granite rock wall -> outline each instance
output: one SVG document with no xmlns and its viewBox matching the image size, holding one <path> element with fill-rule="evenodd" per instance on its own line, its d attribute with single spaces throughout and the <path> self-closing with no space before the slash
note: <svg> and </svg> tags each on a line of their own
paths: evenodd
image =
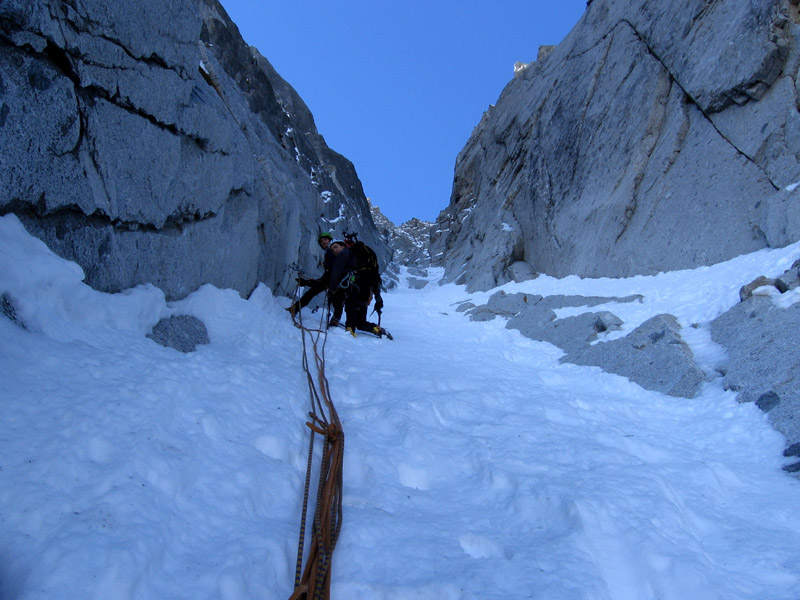
<svg viewBox="0 0 800 600">
<path fill-rule="evenodd" d="M 779 247 L 800 239 L 800 129 L 797 78 L 799 64 L 797 6 L 786 0 L 727 2 L 720 0 L 593 0 L 574 29 L 555 49 L 517 72 L 494 106 L 488 109 L 457 159 L 451 200 L 433 228 L 430 254 L 446 269 L 446 278 L 474 289 L 487 289 L 519 277 L 514 273 L 621 277 L 708 265 L 765 247 Z"/>
<path fill-rule="evenodd" d="M 233 288 L 245 296 L 262 280 L 278 294 L 294 289 L 294 266 L 314 272 L 320 267 L 316 236 L 319 230 L 355 230 L 387 261 L 390 252 L 375 230 L 361 184 L 351 163 L 327 147 L 303 101 L 258 52 L 247 45 L 217 0 L 122 2 L 118 0 L 7 0 L 0 7 L 0 167 L 4 180 L 0 195 L 0 214 L 16 213 L 31 233 L 44 240 L 57 253 L 80 264 L 90 285 L 104 291 L 116 291 L 149 282 L 163 289 L 169 298 L 181 298 L 204 283 Z"/>
</svg>

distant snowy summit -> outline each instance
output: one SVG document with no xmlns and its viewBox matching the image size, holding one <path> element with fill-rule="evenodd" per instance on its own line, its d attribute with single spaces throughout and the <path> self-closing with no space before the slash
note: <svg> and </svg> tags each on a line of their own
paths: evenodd
<svg viewBox="0 0 800 600">
<path fill-rule="evenodd" d="M 373 220 L 379 232 L 393 250 L 392 262 L 399 265 L 423 268 L 431 267 L 430 244 L 431 230 L 433 226 L 432 222 L 413 218 L 397 226 L 381 212 L 380 208 L 374 204 L 368 199 Z"/>
</svg>

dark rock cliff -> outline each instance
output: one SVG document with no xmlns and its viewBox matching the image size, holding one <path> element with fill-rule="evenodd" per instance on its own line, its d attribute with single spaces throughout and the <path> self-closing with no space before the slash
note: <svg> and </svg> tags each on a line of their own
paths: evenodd
<svg viewBox="0 0 800 600">
<path fill-rule="evenodd" d="M 82 265 L 89 285 L 108 292 L 150 282 L 163 289 L 169 298 L 182 297 L 204 283 L 233 288 L 246 295 L 261 280 L 280 293 L 293 288 L 292 264 L 314 271 L 320 255 L 315 242 L 319 229 L 355 230 L 387 261 L 390 252 L 376 231 L 354 165 L 327 147 L 303 101 L 256 50 L 248 46 L 216 0 L 132 3 L 119 1 L 7 0 L 0 7 L 0 170 L 3 174 L 0 214 L 16 213 L 29 230 L 59 254 Z"/>
<path fill-rule="evenodd" d="M 458 157 L 451 200 L 433 228 L 431 254 L 446 270 L 446 278 L 479 290 L 539 272 L 561 277 L 570 274 L 619 277 L 712 264 L 766 246 L 779 247 L 800 239 L 800 156 L 797 73 L 799 62 L 796 0 L 756 0 L 740 3 L 717 0 L 665 0 L 661 2 L 595 0 L 563 43 L 526 68 L 520 67 L 494 107 L 487 111 Z"/>
</svg>

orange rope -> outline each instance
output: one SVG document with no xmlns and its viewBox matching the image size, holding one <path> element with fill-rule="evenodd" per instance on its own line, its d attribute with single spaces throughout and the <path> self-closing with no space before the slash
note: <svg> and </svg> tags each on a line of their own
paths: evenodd
<svg viewBox="0 0 800 600">
<path fill-rule="evenodd" d="M 332 555 L 341 529 L 342 520 L 343 466 L 344 435 L 339 417 L 331 399 L 328 381 L 325 374 L 324 348 L 328 333 L 322 329 L 322 323 L 318 329 L 306 328 L 302 322 L 302 313 L 298 311 L 299 320 L 294 323 L 302 330 L 303 348 L 303 368 L 306 373 L 312 410 L 308 413 L 311 420 L 305 424 L 311 431 L 297 559 L 295 573 L 295 588 L 289 600 L 329 600 L 330 595 Z M 304 570 L 302 564 L 306 531 L 306 525 L 315 433 L 323 436 L 323 448 L 310 548 Z M 309 364 L 309 347 L 306 338 L 310 339 L 316 371 L 316 385 Z M 318 344 L 324 333 L 321 351 Z M 327 311 L 323 311 L 322 318 L 326 320 Z"/>
</svg>

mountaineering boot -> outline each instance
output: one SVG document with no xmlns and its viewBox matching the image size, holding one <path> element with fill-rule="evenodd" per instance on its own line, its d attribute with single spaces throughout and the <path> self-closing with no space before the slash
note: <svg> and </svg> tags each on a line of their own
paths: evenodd
<svg viewBox="0 0 800 600">
<path fill-rule="evenodd" d="M 389 332 L 383 328 L 379 326 L 375 325 L 372 330 L 372 333 L 379 337 L 384 337 L 385 335 L 388 339 L 393 340 L 393 338 Z"/>
<path fill-rule="evenodd" d="M 328 324 L 329 329 L 330 328 L 337 327 L 339 324 L 339 319 L 335 317 L 332 317 Z"/>
<path fill-rule="evenodd" d="M 351 327 L 347 327 L 346 330 L 347 332 L 351 334 L 354 338 L 357 337 L 356 333 L 355 328 Z"/>
</svg>

